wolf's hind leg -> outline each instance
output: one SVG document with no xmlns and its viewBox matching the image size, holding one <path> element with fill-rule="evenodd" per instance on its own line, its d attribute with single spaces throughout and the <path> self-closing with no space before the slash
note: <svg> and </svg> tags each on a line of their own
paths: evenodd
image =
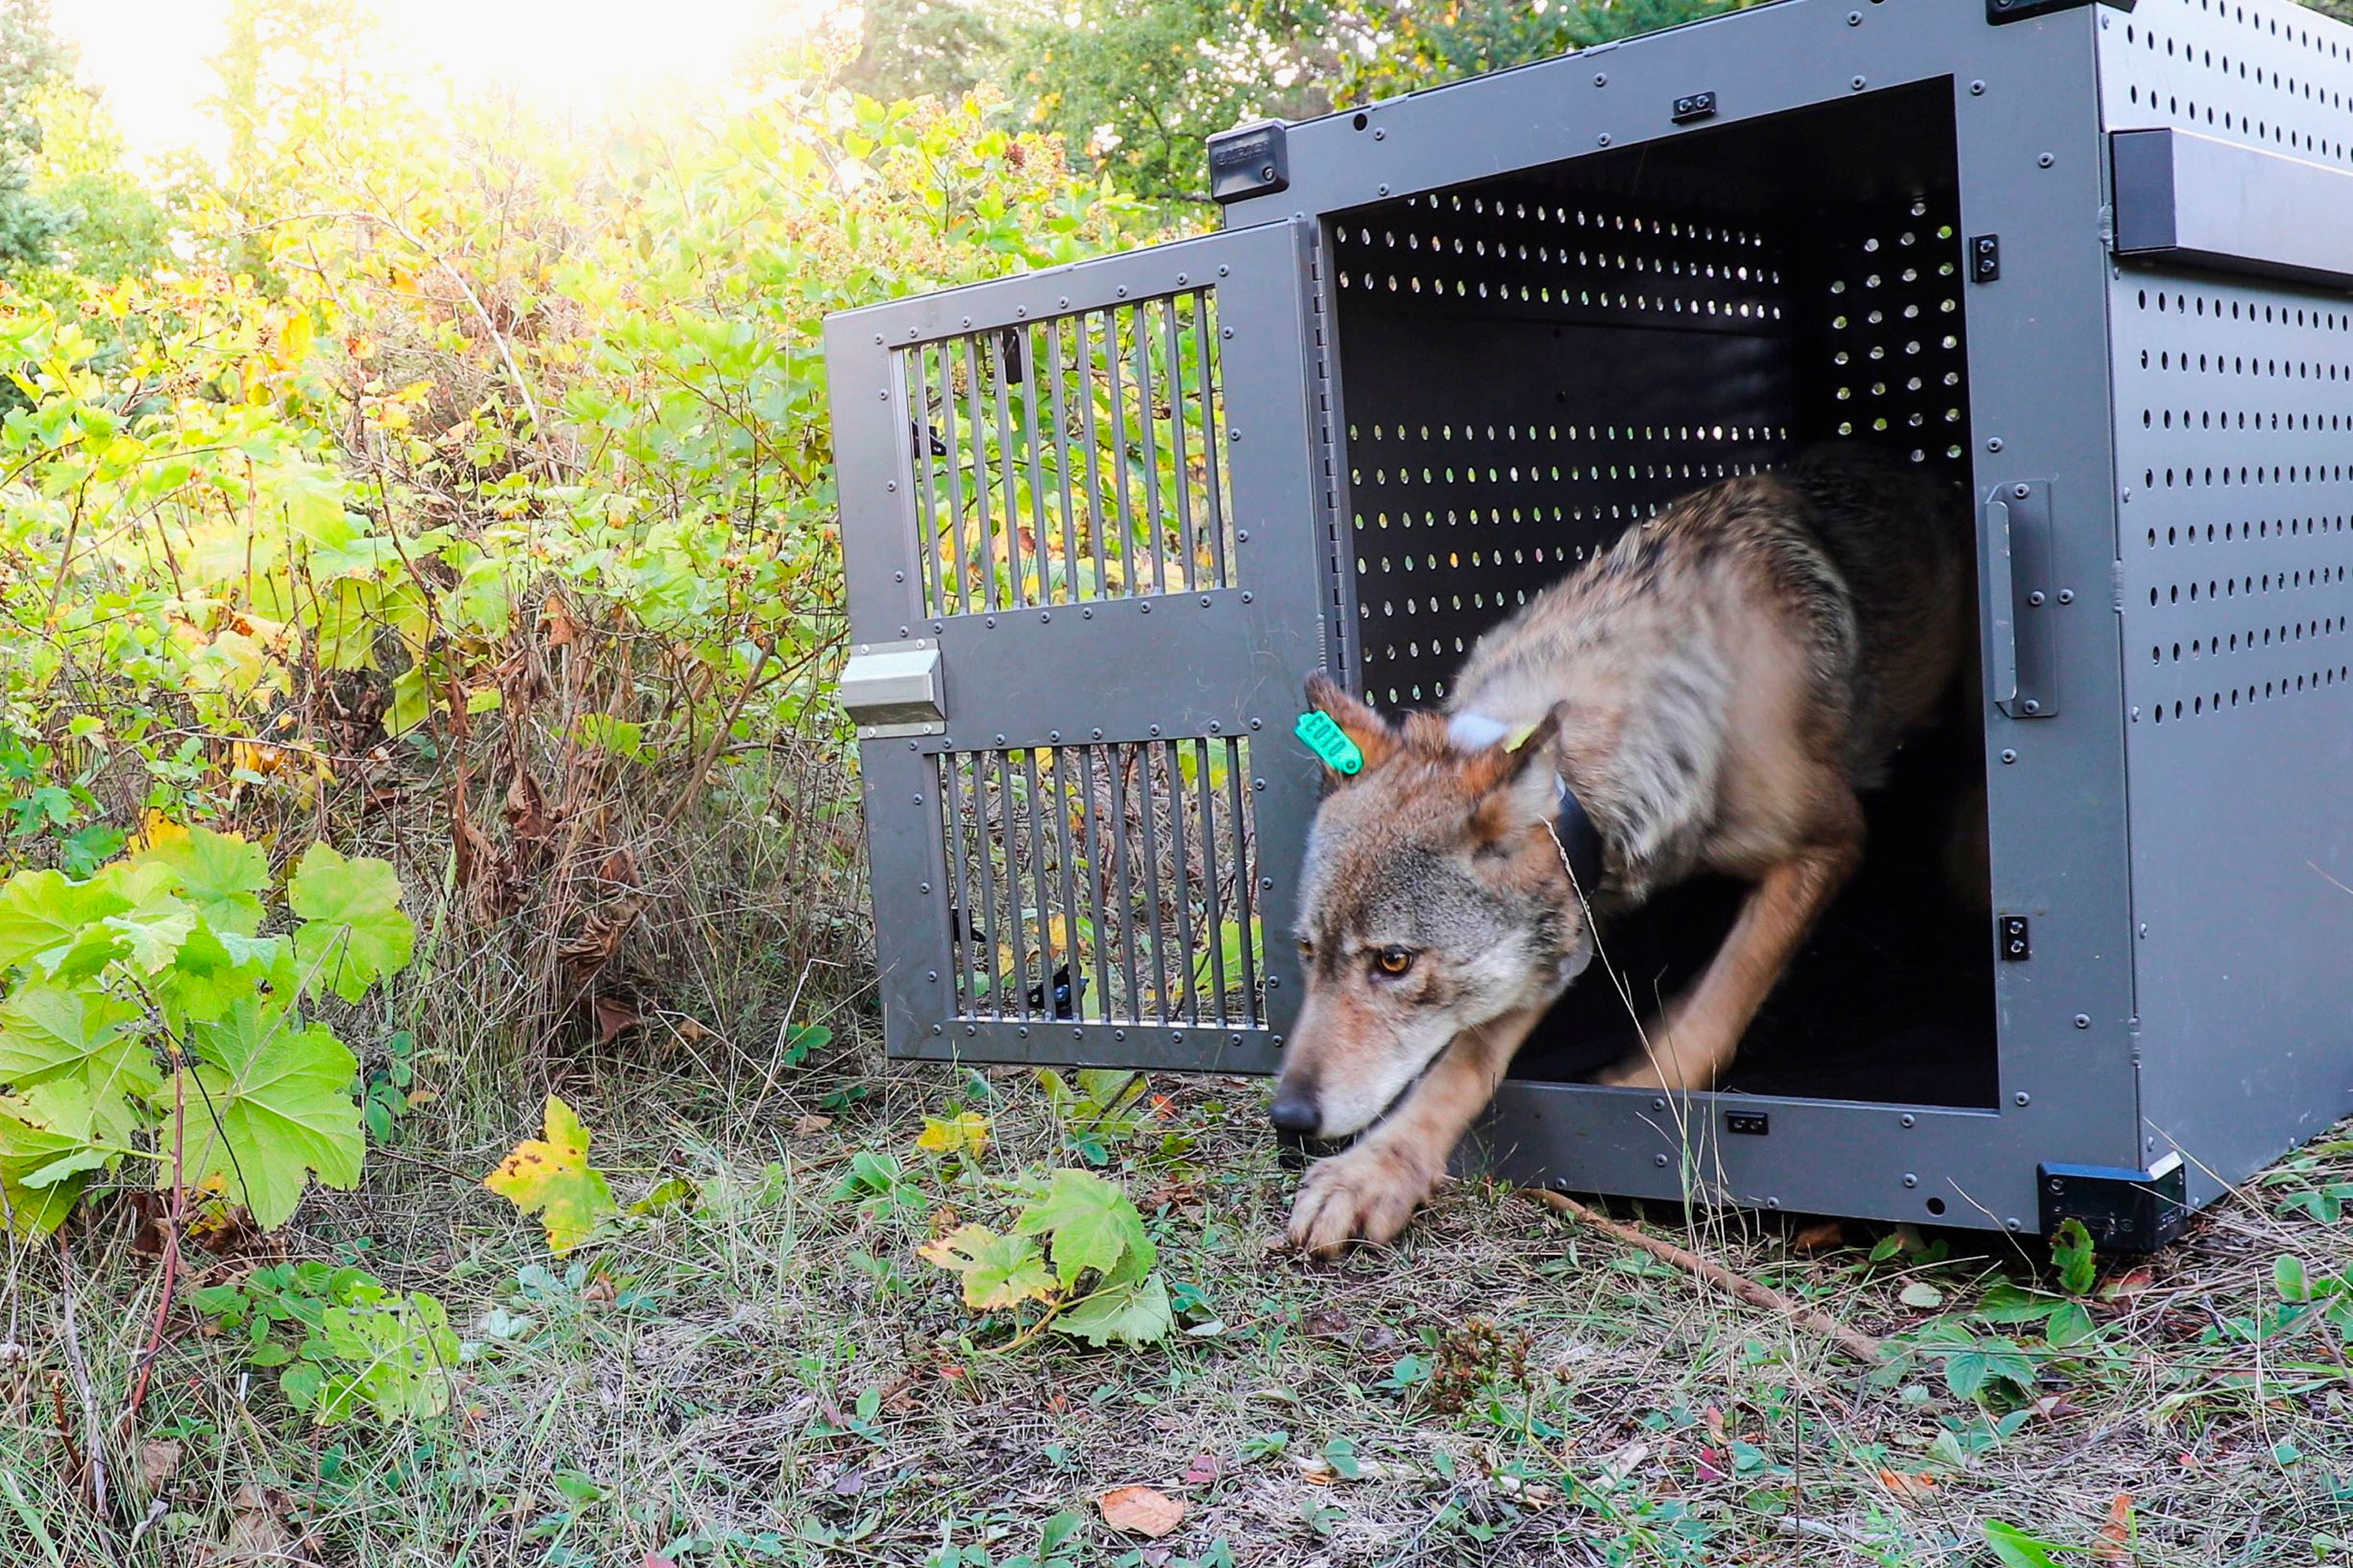
<svg viewBox="0 0 2353 1568">
<path fill-rule="evenodd" d="M 1767 869 L 1747 895 L 1732 929 L 1698 983 L 1650 1034 L 1645 1052 L 1599 1075 L 1597 1082 L 1623 1086 L 1693 1090 L 1709 1088 L 1731 1062 L 1752 1019 L 1787 968 L 1815 920 L 1850 875 L 1861 854 L 1860 832 L 1835 844 L 1811 846 Z"/>
<path fill-rule="evenodd" d="M 1346 1150 L 1316 1163 L 1307 1173 L 1294 1204 L 1287 1235 L 1293 1245 L 1318 1256 L 1334 1256 L 1356 1238 L 1384 1244 L 1395 1237 L 1442 1178 L 1455 1145 L 1492 1098 L 1510 1061 L 1545 1010 L 1540 1008 L 1505 1015 L 1457 1036 L 1400 1104 Z"/>
</svg>

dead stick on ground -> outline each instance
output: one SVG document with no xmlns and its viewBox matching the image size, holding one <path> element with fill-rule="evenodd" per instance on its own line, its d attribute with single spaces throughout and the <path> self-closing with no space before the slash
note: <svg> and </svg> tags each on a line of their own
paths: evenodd
<svg viewBox="0 0 2353 1568">
<path fill-rule="evenodd" d="M 1757 1308 L 1789 1318 L 1809 1330 L 1827 1338 L 1865 1364 L 1876 1366 L 1885 1359 L 1885 1347 L 1880 1340 L 1688 1250 L 1611 1219 L 1563 1194 L 1546 1190 L 1529 1188 L 1525 1193 L 1559 1213 L 1569 1215 L 1609 1235 L 1688 1272 Z"/>
</svg>

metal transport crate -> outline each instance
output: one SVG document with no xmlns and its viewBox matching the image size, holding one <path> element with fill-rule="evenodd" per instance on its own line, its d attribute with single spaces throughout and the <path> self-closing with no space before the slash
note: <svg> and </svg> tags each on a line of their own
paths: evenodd
<svg viewBox="0 0 2353 1568">
<path fill-rule="evenodd" d="M 1304 123 L 1244 126 L 1209 149 L 1227 227 L 1208 237 L 838 315 L 827 329 L 855 652 L 843 695 L 860 727 L 889 1046 L 910 1056 L 1268 1072 L 1298 999 L 1293 877 L 1319 783 L 1290 726 L 1315 667 L 1390 710 L 1433 704 L 1479 632 L 1674 496 L 1837 435 L 1883 443 L 1968 482 L 1978 502 L 1979 677 L 1872 799 L 1869 854 L 1713 1093 L 1670 1097 L 1578 1083 L 1711 951 L 1730 916 L 1730 889 L 1694 885 L 1603 932 L 1615 986 L 1596 967 L 1529 1044 L 1466 1159 L 1563 1188 L 2030 1232 L 2077 1216 L 2116 1246 L 2160 1244 L 2200 1205 L 2353 1107 L 2353 29 L 2277 0 L 1789 0 Z"/>
</svg>

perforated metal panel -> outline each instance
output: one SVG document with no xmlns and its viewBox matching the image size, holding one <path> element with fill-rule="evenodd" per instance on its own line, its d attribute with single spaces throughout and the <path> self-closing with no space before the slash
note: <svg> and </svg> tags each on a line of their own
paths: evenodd
<svg viewBox="0 0 2353 1568">
<path fill-rule="evenodd" d="M 1431 705 L 1478 635 L 1637 522 L 1709 482 L 1761 471 L 1809 441 L 1841 435 L 1887 444 L 1944 468 L 1964 463 L 1968 404 L 1948 84 L 1868 96 L 1660 152 L 1637 148 L 1342 214 L 1328 225 L 1337 345 L 1346 398 L 1347 524 L 1343 569 L 1353 576 L 1363 691 L 1385 706 Z M 1864 150 L 1833 156 L 1850 138 Z"/>
</svg>

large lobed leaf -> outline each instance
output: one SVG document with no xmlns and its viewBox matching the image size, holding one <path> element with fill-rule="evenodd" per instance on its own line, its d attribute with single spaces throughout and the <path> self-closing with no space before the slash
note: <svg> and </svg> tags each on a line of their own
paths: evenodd
<svg viewBox="0 0 2353 1568">
<path fill-rule="evenodd" d="M 160 866 L 171 873 L 179 895 L 214 932 L 250 938 L 258 930 L 264 910 L 259 894 L 269 885 L 268 860 L 261 848 L 236 835 L 216 832 L 199 827 L 183 829 L 160 823 L 149 829 L 147 844 L 134 858 L 134 863 Z"/>
<path fill-rule="evenodd" d="M 410 960 L 415 927 L 400 907 L 400 884 L 389 862 L 367 857 L 346 858 L 330 845 L 313 844 L 300 861 L 288 885 L 289 904 L 302 922 L 295 933 L 296 952 L 309 984 L 326 983 L 346 1001 L 358 1001 L 379 977 L 398 972 Z"/>
<path fill-rule="evenodd" d="M 977 1309 L 1008 1308 L 1026 1300 L 1046 1298 L 1053 1290 L 1053 1281 L 1034 1242 L 1026 1237 L 1004 1235 L 978 1224 L 967 1224 L 918 1250 L 922 1257 L 960 1277 L 965 1305 Z"/>
<path fill-rule="evenodd" d="M 103 1145 L 111 1141 L 101 1130 L 100 1116 L 84 1081 L 67 1075 L 14 1094 L 0 1095 L 0 1205 L 5 1205 L 5 1228 L 28 1238 L 53 1232 L 78 1201 L 94 1173 L 114 1157 Z"/>
<path fill-rule="evenodd" d="M 1066 1169 L 1054 1171 L 1045 1193 L 1023 1211 L 1015 1226 L 1017 1235 L 1049 1234 L 1050 1254 L 1062 1288 L 1069 1289 L 1084 1271 L 1092 1268 L 1108 1276 L 1127 1258 L 1138 1276 L 1150 1267 L 1156 1255 L 1135 1207 L 1118 1186 L 1091 1172 Z"/>
<path fill-rule="evenodd" d="M 289 1007 L 247 996 L 217 1022 L 198 1022 L 190 1032 L 197 1060 L 178 1086 L 185 1106 L 185 1166 L 191 1181 L 215 1181 L 267 1229 L 290 1218 L 312 1173 L 327 1186 L 350 1191 L 358 1181 L 364 1144 L 358 1107 L 349 1091 L 358 1065 L 351 1052 L 325 1027 L 304 1024 Z"/>
<path fill-rule="evenodd" d="M 572 1108 L 561 1098 L 550 1094 L 543 1107 L 543 1139 L 522 1140 L 484 1181 L 484 1185 L 510 1200 L 522 1212 L 540 1215 L 551 1251 L 562 1255 L 590 1238 L 599 1222 L 618 1210 L 605 1175 L 586 1161 L 590 1136 Z"/>
</svg>

